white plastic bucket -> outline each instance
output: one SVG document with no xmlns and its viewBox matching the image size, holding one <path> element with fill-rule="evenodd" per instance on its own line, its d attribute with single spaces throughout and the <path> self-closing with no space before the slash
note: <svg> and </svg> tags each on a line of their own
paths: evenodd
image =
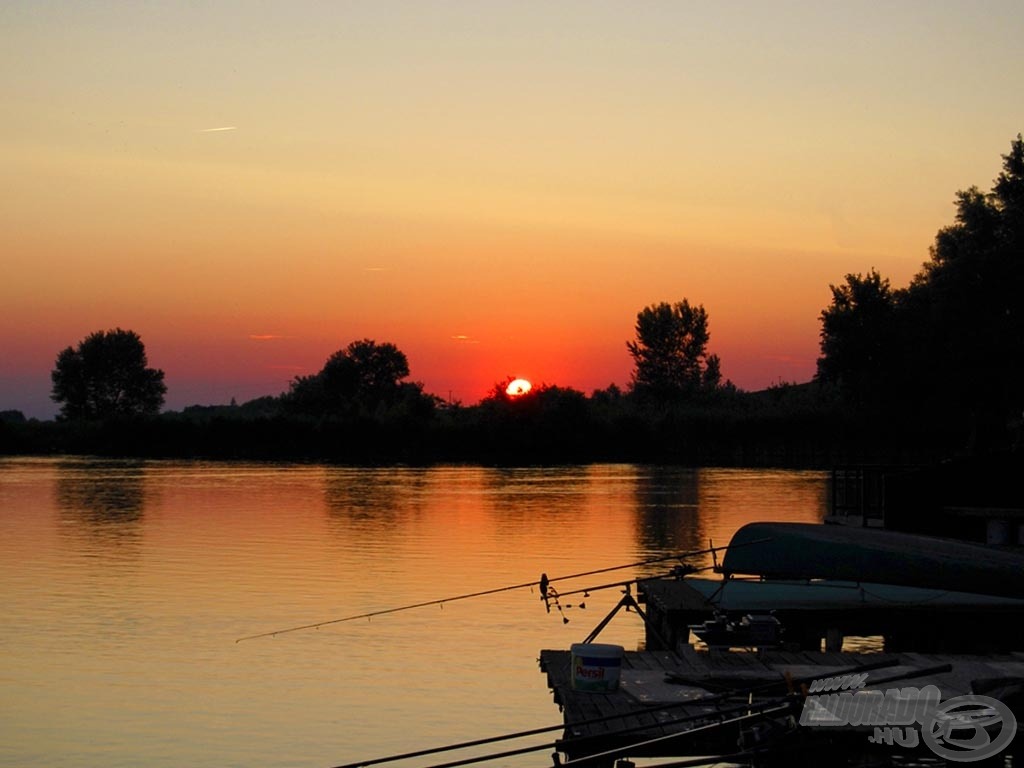
<svg viewBox="0 0 1024 768">
<path fill-rule="evenodd" d="M 581 644 L 571 645 L 571 681 L 573 690 L 593 692 L 610 692 L 618 689 L 624 650 L 622 646 L 607 644 Z"/>
</svg>

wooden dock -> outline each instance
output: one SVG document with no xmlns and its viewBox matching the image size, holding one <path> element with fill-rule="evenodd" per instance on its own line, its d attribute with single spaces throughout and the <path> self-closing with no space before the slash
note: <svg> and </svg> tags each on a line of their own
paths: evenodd
<svg viewBox="0 0 1024 768">
<path fill-rule="evenodd" d="M 847 672 L 860 665 L 886 661 L 892 665 L 868 674 L 868 689 L 872 678 L 882 681 L 906 674 L 902 682 L 891 682 L 878 688 L 936 685 L 944 701 L 996 682 L 1024 681 L 1024 652 L 989 656 L 907 653 L 893 654 L 796 651 L 731 652 L 727 651 L 699 651 L 683 645 L 678 654 L 667 651 L 625 652 L 618 691 L 604 693 L 576 691 L 572 687 L 569 650 L 543 650 L 539 659 L 555 702 L 562 709 L 565 727 L 558 749 L 571 760 L 686 731 L 721 720 L 750 702 L 756 707 L 758 698 L 748 698 L 746 691 L 758 686 L 761 698 L 776 702 L 787 693 L 787 677 L 808 681 Z M 728 754 L 736 752 L 743 727 L 711 728 L 633 753 L 629 757 L 658 757 L 703 754 Z M 950 671 L 912 677 L 919 670 L 934 670 L 943 665 L 951 665 Z M 722 698 L 715 702 L 699 701 L 717 694 Z M 866 744 L 865 733 L 857 733 L 857 738 Z M 830 738 L 836 735 L 834 729 L 828 729 Z M 789 699 L 802 702 L 798 694 Z M 739 695 L 724 696 L 725 690 Z M 794 716 L 799 719 L 799 703 Z"/>
</svg>

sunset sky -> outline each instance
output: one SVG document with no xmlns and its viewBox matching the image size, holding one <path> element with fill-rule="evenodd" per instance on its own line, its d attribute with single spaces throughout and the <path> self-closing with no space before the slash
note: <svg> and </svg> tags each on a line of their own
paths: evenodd
<svg viewBox="0 0 1024 768">
<path fill-rule="evenodd" d="M 686 299 L 705 306 L 724 375 L 746 390 L 811 378 L 818 349 L 818 315 L 845 274 L 875 268 L 901 286 L 919 269 L 938 228 L 952 221 L 954 192 L 975 184 L 988 190 L 1012 139 L 1024 128 L 1024 13 L 1019 2 L 407 2 L 7 2 L 0 7 L 0 407 L 50 418 L 49 375 L 58 352 L 96 330 L 121 327 L 140 333 L 153 366 L 166 370 L 169 409 L 281 393 L 293 376 L 316 372 L 331 353 L 362 337 L 395 343 L 409 358 L 413 378 L 435 394 L 474 403 L 508 375 L 585 390 L 628 383 L 632 364 L 626 349 L 638 311 L 651 303 Z"/>
</svg>

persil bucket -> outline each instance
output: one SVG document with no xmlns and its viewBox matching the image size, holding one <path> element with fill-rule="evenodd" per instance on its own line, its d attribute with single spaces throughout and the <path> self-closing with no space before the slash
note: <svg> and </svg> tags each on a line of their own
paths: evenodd
<svg viewBox="0 0 1024 768">
<path fill-rule="evenodd" d="M 571 649 L 571 681 L 573 690 L 593 692 L 608 692 L 618 690 L 622 659 L 624 648 L 618 645 L 590 643 L 592 644 L 572 644 Z"/>
</svg>

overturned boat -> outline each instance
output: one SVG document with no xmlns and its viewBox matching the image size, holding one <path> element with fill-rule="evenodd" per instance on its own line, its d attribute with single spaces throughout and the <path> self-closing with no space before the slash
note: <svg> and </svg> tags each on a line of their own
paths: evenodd
<svg viewBox="0 0 1024 768">
<path fill-rule="evenodd" d="M 1024 555 L 969 542 L 884 530 L 798 523 L 759 522 L 745 525 L 735 533 L 723 559 L 720 570 L 725 578 L 741 575 L 752 575 L 768 579 L 825 579 L 901 586 L 1024 599 Z"/>
</svg>

